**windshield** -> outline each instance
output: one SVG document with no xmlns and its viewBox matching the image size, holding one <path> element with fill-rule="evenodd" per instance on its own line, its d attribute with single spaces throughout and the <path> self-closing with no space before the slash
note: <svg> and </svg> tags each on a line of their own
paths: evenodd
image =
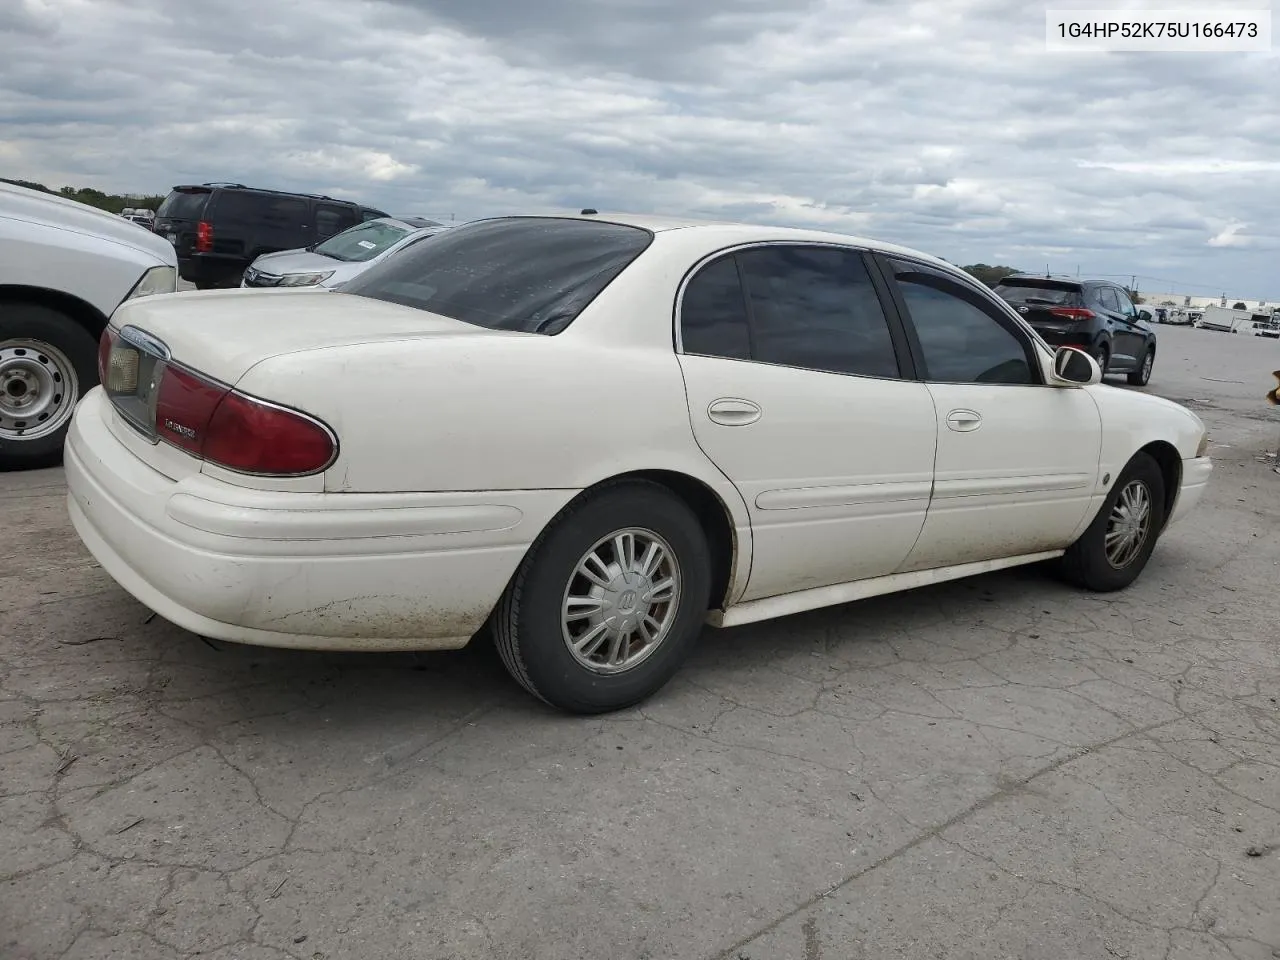
<svg viewBox="0 0 1280 960">
<path fill-rule="evenodd" d="M 405 237 L 412 231 L 401 225 L 385 221 L 376 220 L 363 223 L 339 233 L 316 246 L 314 252 L 345 262 L 359 262 L 366 261 L 385 251 Z"/>
<path fill-rule="evenodd" d="M 653 234 L 638 228 L 612 223 L 560 218 L 517 217 L 475 222 L 451 229 L 398 253 L 344 286 L 343 292 L 417 308 L 487 328 L 549 334 L 560 332 L 624 269 L 649 246 Z"/>
<path fill-rule="evenodd" d="M 1001 283 L 994 288 L 994 292 L 1008 302 L 1015 303 L 1050 305 L 1070 305 L 1078 302 L 1079 290 L 1071 286 L 1049 282 L 1019 281 L 1015 283 Z"/>
</svg>

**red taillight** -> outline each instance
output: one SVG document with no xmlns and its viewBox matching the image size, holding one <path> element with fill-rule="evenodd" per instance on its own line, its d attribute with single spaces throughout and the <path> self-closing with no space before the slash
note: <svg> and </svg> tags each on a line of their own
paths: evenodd
<svg viewBox="0 0 1280 960">
<path fill-rule="evenodd" d="M 108 363 L 111 350 L 117 337 L 117 332 L 111 326 L 107 326 L 101 335 L 98 348 L 98 369 L 99 383 L 106 384 Z"/>
<path fill-rule="evenodd" d="M 319 423 L 298 413 L 258 401 L 245 395 L 232 392 L 224 397 L 210 420 L 203 448 L 204 458 L 234 470 L 259 474 L 292 475 L 314 473 L 328 466 L 336 451 L 331 434 Z"/>
<path fill-rule="evenodd" d="M 1065 307 L 1051 307 L 1048 312 L 1052 315 L 1076 321 L 1092 319 L 1097 315 L 1091 310 L 1085 308 Z"/>
<path fill-rule="evenodd" d="M 197 252 L 212 252 L 213 246 L 213 229 L 211 224 L 206 221 L 199 221 L 197 225 L 197 230 L 195 248 Z"/>
<path fill-rule="evenodd" d="M 298 412 L 260 401 L 183 369 L 170 366 L 165 370 L 157 399 L 155 426 L 158 437 L 204 460 L 238 472 L 278 476 L 316 473 L 328 466 L 337 450 L 332 435 L 322 424 Z"/>
<path fill-rule="evenodd" d="M 155 422 L 156 433 L 162 439 L 198 457 L 202 456 L 202 449 L 207 433 L 208 424 L 218 404 L 228 392 L 228 388 L 178 368 L 168 367 L 162 376 L 156 405 Z"/>
</svg>

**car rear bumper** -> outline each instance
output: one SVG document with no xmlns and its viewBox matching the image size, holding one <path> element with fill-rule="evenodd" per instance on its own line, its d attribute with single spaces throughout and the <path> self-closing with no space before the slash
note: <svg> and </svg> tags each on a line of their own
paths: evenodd
<svg viewBox="0 0 1280 960">
<path fill-rule="evenodd" d="M 295 493 L 241 488 L 198 473 L 176 481 L 150 467 L 117 439 L 105 418 L 116 416 L 100 387 L 93 389 L 78 406 L 64 450 L 69 512 L 78 535 L 105 570 L 137 599 L 175 624 L 207 637 L 258 645 L 336 650 L 446 649 L 461 647 L 483 625 L 531 543 L 575 490 L 411 494 Z"/>
<path fill-rule="evenodd" d="M 1166 527 L 1184 518 L 1201 500 L 1206 489 L 1213 470 L 1213 464 L 1209 457 L 1183 459 L 1180 487 L 1175 501 L 1173 510 L 1167 522 Z"/>
<path fill-rule="evenodd" d="M 1054 347 L 1067 346 L 1074 346 L 1088 348 L 1093 345 L 1092 334 L 1088 331 L 1079 331 L 1067 329 L 1057 329 L 1033 324 L 1033 328 L 1045 342 Z"/>
</svg>

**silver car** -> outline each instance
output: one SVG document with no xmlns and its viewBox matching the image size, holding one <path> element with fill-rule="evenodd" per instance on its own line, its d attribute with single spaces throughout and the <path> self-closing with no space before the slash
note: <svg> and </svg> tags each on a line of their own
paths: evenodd
<svg viewBox="0 0 1280 960">
<path fill-rule="evenodd" d="M 447 229 L 445 224 L 421 218 L 387 218 L 370 220 L 345 230 L 314 246 L 261 255 L 245 270 L 241 286 L 251 288 L 286 288 L 315 287 L 337 289 L 370 267 L 409 245 Z"/>
</svg>

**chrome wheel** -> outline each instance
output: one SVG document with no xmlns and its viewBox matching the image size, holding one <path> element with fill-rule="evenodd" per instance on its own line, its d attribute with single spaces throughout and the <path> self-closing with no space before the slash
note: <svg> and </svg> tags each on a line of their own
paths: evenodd
<svg viewBox="0 0 1280 960">
<path fill-rule="evenodd" d="M 1151 521 L 1151 496 L 1148 488 L 1141 480 L 1133 480 L 1123 489 L 1111 511 L 1105 537 L 1104 547 L 1108 563 L 1115 569 L 1124 569 L 1138 556 L 1150 533 Z"/>
<path fill-rule="evenodd" d="M 645 528 L 625 528 L 596 542 L 577 563 L 563 596 L 561 621 L 564 641 L 576 662 L 596 673 L 614 674 L 629 670 L 648 658 L 669 635 L 678 609 L 682 588 L 682 571 L 672 547 L 659 534 Z"/>
<path fill-rule="evenodd" d="M 1142 377 L 1144 383 L 1149 380 L 1152 372 L 1154 360 L 1154 353 L 1148 351 L 1145 356 L 1142 369 Z"/>
<path fill-rule="evenodd" d="M 71 416 L 78 396 L 78 378 L 71 360 L 61 351 L 47 343 L 24 339 L 0 340 L 0 439 L 24 441 L 34 440 L 56 432 L 64 426 Z"/>
</svg>

